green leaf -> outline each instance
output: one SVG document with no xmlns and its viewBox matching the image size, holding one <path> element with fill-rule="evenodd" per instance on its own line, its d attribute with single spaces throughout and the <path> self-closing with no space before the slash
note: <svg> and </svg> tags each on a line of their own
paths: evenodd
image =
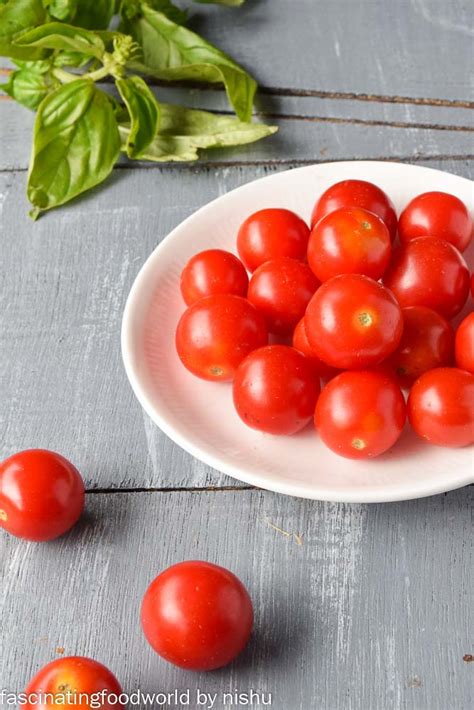
<svg viewBox="0 0 474 710">
<path fill-rule="evenodd" d="M 148 0 L 148 5 L 155 10 L 159 11 L 166 15 L 169 19 L 178 24 L 184 24 L 187 19 L 187 11 L 177 7 L 169 0 Z M 130 19 L 140 15 L 142 0 L 123 0 L 120 10 L 123 18 Z"/>
<path fill-rule="evenodd" d="M 50 92 L 52 88 L 45 75 L 30 69 L 21 69 L 11 73 L 7 84 L 0 85 L 1 89 L 19 103 L 35 111 L 38 106 L 46 95 Z"/>
<path fill-rule="evenodd" d="M 80 27 L 88 29 L 107 29 L 115 12 L 115 0 L 79 0 L 78 6 L 74 20 L 74 24 Z"/>
<path fill-rule="evenodd" d="M 196 0 L 194 1 L 203 4 L 218 4 L 231 7 L 235 7 L 243 5 L 246 0 Z"/>
<path fill-rule="evenodd" d="M 91 61 L 91 57 L 84 54 L 80 52 L 68 51 L 60 51 L 54 58 L 53 62 L 55 67 L 73 67 L 77 68 L 85 66 L 89 62 Z"/>
<path fill-rule="evenodd" d="M 31 30 L 23 34 L 20 38 L 16 40 L 16 44 L 20 46 L 40 47 L 41 48 L 79 52 L 84 55 L 96 57 L 98 59 L 102 59 L 105 49 L 104 43 L 101 38 L 91 31 L 70 25 L 58 22 L 52 22 Z"/>
<path fill-rule="evenodd" d="M 118 157 L 120 149 L 120 138 L 114 113 L 113 104 L 105 93 L 96 88 L 91 80 L 79 79 L 61 87 L 46 97 L 40 105 L 36 117 L 32 157 L 29 171 L 27 193 L 33 207 L 32 216 L 36 217 L 40 212 L 62 204 L 103 181 L 110 173 Z"/>
<path fill-rule="evenodd" d="M 31 69 L 36 73 L 43 74 L 49 71 L 51 67 L 51 59 L 39 60 L 34 60 L 30 61 L 26 60 L 14 60 L 15 65 L 21 69 Z"/>
<path fill-rule="evenodd" d="M 72 21 L 76 12 L 80 0 L 48 0 L 47 7 L 48 11 L 51 16 L 61 21 L 68 22 Z"/>
<path fill-rule="evenodd" d="M 132 67 L 144 73 L 166 80 L 190 80 L 224 84 L 230 101 L 240 119 L 248 122 L 251 118 L 253 100 L 257 85 L 253 78 L 241 67 L 225 54 L 193 32 L 171 21 L 162 13 L 155 11 L 147 3 L 141 3 L 142 14 L 130 20 L 124 20 L 124 31 L 132 35 L 141 47 L 141 60 L 129 63 Z"/>
<path fill-rule="evenodd" d="M 159 162 L 174 161 L 193 161 L 199 158 L 198 149 L 224 147 L 248 144 L 275 133 L 278 128 L 261 124 L 242 122 L 233 117 L 214 114 L 206 111 L 190 109 L 176 105 L 160 104 L 160 129 L 154 140 L 142 154 L 141 159 Z M 129 126 L 121 124 L 119 128 L 123 145 L 126 146 L 130 130 Z"/>
<path fill-rule="evenodd" d="M 141 77 L 131 77 L 124 79 L 116 79 L 116 85 L 129 113 L 131 125 L 126 144 L 126 151 L 129 158 L 138 158 L 149 145 L 157 133 L 160 115 L 159 106 L 153 94 Z"/>
<path fill-rule="evenodd" d="M 10 1 L 0 7 L 0 55 L 6 56 L 15 59 L 34 60 L 42 57 L 45 53 L 38 49 L 28 47 L 20 48 L 14 44 L 14 40 L 27 30 L 42 24 L 47 18 L 47 14 L 42 4 L 41 0 L 8 0 Z"/>
</svg>

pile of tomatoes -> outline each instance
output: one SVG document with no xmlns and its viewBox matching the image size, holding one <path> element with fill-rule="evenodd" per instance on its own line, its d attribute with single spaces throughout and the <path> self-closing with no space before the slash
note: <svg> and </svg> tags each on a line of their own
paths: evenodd
<svg viewBox="0 0 474 710">
<path fill-rule="evenodd" d="M 466 206 L 455 196 L 438 191 L 420 194 L 405 207 L 398 220 L 391 199 L 377 185 L 359 180 L 347 180 L 333 185 L 315 202 L 310 227 L 295 213 L 284 208 L 263 209 L 247 217 L 237 233 L 237 255 L 215 248 L 194 255 L 181 273 L 181 292 L 187 307 L 176 328 L 176 349 L 183 364 L 193 374 L 208 381 L 233 381 L 233 401 L 239 417 L 250 427 L 274 435 L 294 434 L 304 428 L 312 418 L 320 439 L 337 454 L 356 459 L 376 457 L 395 445 L 408 418 L 415 432 L 430 443 L 443 446 L 463 446 L 474 443 L 474 313 L 470 313 L 455 331 L 451 321 L 464 307 L 474 283 L 462 254 L 472 240 L 473 224 Z M 401 389 L 409 390 L 407 402 Z"/>
</svg>

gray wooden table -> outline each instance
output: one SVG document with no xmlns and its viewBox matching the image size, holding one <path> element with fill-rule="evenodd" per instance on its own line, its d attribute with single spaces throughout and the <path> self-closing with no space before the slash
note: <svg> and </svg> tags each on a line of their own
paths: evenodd
<svg viewBox="0 0 474 710">
<path fill-rule="evenodd" d="M 180 450 L 149 421 L 132 395 L 120 361 L 119 334 L 123 306 L 134 277 L 152 249 L 177 223 L 214 197 L 248 181 L 302 163 L 365 158 L 410 161 L 474 178 L 473 104 L 473 6 L 471 0 L 332 0 L 250 0 L 239 10 L 196 6 L 192 24 L 254 71 L 262 86 L 257 111 L 281 127 L 277 136 L 254 146 L 209 154 L 197 167 L 121 166 L 103 188 L 33 223 L 28 219 L 25 185 L 33 116 L 9 100 L 0 102 L 0 457 L 31 446 L 56 449 L 76 462 L 88 487 L 87 514 L 74 531 L 55 543 L 39 546 L 0 535 L 0 687 L 19 692 L 41 665 L 62 654 L 88 655 L 102 661 L 116 673 L 126 691 L 191 690 L 191 708 L 196 689 L 219 693 L 230 690 L 271 692 L 273 710 L 467 710 L 472 704 L 474 665 L 467 660 L 473 649 L 472 487 L 425 500 L 387 505 L 349 505 L 300 501 L 247 487 L 214 471 Z M 230 567 L 247 583 L 255 603 L 256 627 L 251 645 L 231 667 L 211 674 L 184 673 L 160 660 L 147 645 L 139 629 L 138 608 L 148 582 L 170 562 L 201 557 Z M 226 107 L 223 91 L 156 89 L 162 98 L 183 98 L 190 106 Z M 302 536 L 283 535 L 271 526 Z"/>
</svg>

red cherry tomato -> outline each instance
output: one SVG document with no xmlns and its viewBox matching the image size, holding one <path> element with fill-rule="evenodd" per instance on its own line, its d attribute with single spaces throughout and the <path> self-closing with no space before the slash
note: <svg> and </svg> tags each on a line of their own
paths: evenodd
<svg viewBox="0 0 474 710">
<path fill-rule="evenodd" d="M 471 276 L 471 280 L 470 285 L 471 295 L 474 300 L 474 272 Z"/>
<path fill-rule="evenodd" d="M 261 210 L 249 216 L 240 227 L 237 238 L 237 247 L 239 255 L 248 270 L 252 272 L 259 266 L 268 260 L 283 257 L 287 257 L 299 260 L 305 260 L 309 235 L 309 229 L 306 223 L 296 214 L 290 210 L 277 208 L 270 208 Z"/>
<path fill-rule="evenodd" d="M 396 237 L 397 229 L 397 218 L 393 204 L 387 195 L 375 185 L 369 182 L 361 180 L 346 180 L 335 184 L 325 191 L 315 204 L 312 215 L 311 222 L 312 228 L 324 216 L 340 208 L 353 207 L 358 207 L 373 213 L 380 217 L 387 226 L 392 240 Z"/>
<path fill-rule="evenodd" d="M 60 455 L 49 450 L 33 449 L 17 453 L 0 463 L 0 526 L 14 536 L 37 542 L 47 541 L 61 536 L 75 524 L 81 515 L 84 505 L 84 484 L 79 472 L 70 462 Z"/>
<path fill-rule="evenodd" d="M 463 319 L 456 332 L 455 341 L 455 359 L 457 367 L 470 372 L 474 374 L 474 311 Z"/>
<path fill-rule="evenodd" d="M 466 207 L 462 201 L 453 195 L 442 192 L 435 191 L 421 194 L 414 198 L 401 213 L 399 221 L 399 235 L 401 243 L 406 243 L 419 236 L 430 236 L 445 240 L 462 252 L 466 249 L 472 238 L 473 223 Z"/>
<path fill-rule="evenodd" d="M 305 330 L 310 345 L 318 357 L 331 366 L 341 369 L 360 369 L 379 364 L 395 350 L 399 343 L 403 328 L 403 319 L 400 307 L 391 293 L 379 283 L 365 276 L 353 274 L 348 274 L 334 277 L 323 284 L 311 299 L 305 314 Z"/>
<path fill-rule="evenodd" d="M 251 303 L 242 297 L 230 295 L 215 295 L 200 300 L 189 307 L 184 313 L 179 321 L 176 333 L 176 348 L 181 361 L 189 371 L 202 379 L 220 381 L 231 380 L 238 365 L 251 351 L 266 344 L 268 339 L 264 318 Z"/>
<path fill-rule="evenodd" d="M 126 705 L 119 701 L 122 691 L 121 687 L 115 676 L 103 665 L 91 659 L 82 657 L 63 657 L 55 660 L 44 667 L 39 672 L 30 682 L 25 692 L 29 698 L 29 702 L 23 706 L 29 710 L 50 710 L 54 707 L 69 708 L 89 708 L 96 707 L 105 710 L 124 710 Z M 39 702 L 41 694 L 45 701 L 54 696 L 54 702 Z"/>
<path fill-rule="evenodd" d="M 408 414 L 411 425 L 417 434 L 431 443 L 439 446 L 456 447 L 464 446 L 474 443 L 474 374 L 455 368 L 437 368 L 424 373 L 415 383 L 410 392 L 408 400 Z"/>
<path fill-rule="evenodd" d="M 406 419 L 406 410 L 405 401 L 399 387 L 393 378 L 383 371 L 375 370 L 341 372 L 324 387 L 317 404 L 315 415 L 315 425 L 323 442 L 334 452 L 344 457 L 356 459 L 370 458 L 380 455 L 394 445 L 401 433 Z"/>
<path fill-rule="evenodd" d="M 285 335 L 291 333 L 298 322 L 303 316 L 310 300 L 320 283 L 306 264 L 289 258 L 280 258 L 268 261 L 258 267 L 251 277 L 248 290 L 248 299 L 264 317 L 269 331 L 279 335 Z"/>
<path fill-rule="evenodd" d="M 445 241 L 431 237 L 419 237 L 394 250 L 391 263 L 383 279 L 384 284 L 393 292 L 402 307 L 409 306 L 425 306 L 436 311 L 448 319 L 453 318 L 462 308 L 467 298 L 469 289 L 469 274 L 465 261 L 457 249 Z"/>
<path fill-rule="evenodd" d="M 302 429 L 312 417 L 320 388 L 319 380 L 316 375 L 311 361 L 293 348 L 285 345 L 270 345 L 253 352 L 243 361 L 236 373 L 233 386 L 234 403 L 238 414 L 244 423 L 255 429 L 272 434 L 292 434 Z"/>
<path fill-rule="evenodd" d="M 454 348 L 454 333 L 450 324 L 439 314 L 431 309 L 421 306 L 413 306 L 402 309 L 404 324 L 403 334 L 399 345 L 386 363 L 392 366 L 402 386 L 409 387 L 422 374 L 431 369 L 452 364 Z"/>
<path fill-rule="evenodd" d="M 336 369 L 331 367 L 322 361 L 313 351 L 308 341 L 305 328 L 304 319 L 303 317 L 297 325 L 293 334 L 292 344 L 294 348 L 304 354 L 312 362 L 316 375 L 324 379 L 329 379 L 340 372 Z"/>
<path fill-rule="evenodd" d="M 155 578 L 147 590 L 143 600 L 141 615 L 142 626 L 147 640 L 156 652 L 169 662 L 186 669 L 205 671 L 212 670 L 228 664 L 237 657 L 247 644 L 253 626 L 253 615 L 252 602 L 246 589 L 236 576 L 222 567 L 203 561 L 188 561 L 171 566 Z"/>
<path fill-rule="evenodd" d="M 391 252 L 390 234 L 384 222 L 376 215 L 360 208 L 342 208 L 328 214 L 316 223 L 311 233 L 308 245 L 308 262 L 314 274 L 323 282 L 334 276 L 346 273 L 354 273 L 363 274 L 377 280 L 383 275 L 389 263 Z"/>
<path fill-rule="evenodd" d="M 211 249 L 197 254 L 190 259 L 182 271 L 180 285 L 183 298 L 186 304 L 190 305 L 203 297 L 219 294 L 231 294 L 246 297 L 248 285 L 248 278 L 246 270 L 238 258 L 229 252 L 217 249 Z"/>
</svg>

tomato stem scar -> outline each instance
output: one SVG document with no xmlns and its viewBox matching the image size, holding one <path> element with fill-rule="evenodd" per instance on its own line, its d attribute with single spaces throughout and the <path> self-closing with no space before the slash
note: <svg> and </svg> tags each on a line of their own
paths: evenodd
<svg viewBox="0 0 474 710">
<path fill-rule="evenodd" d="M 365 441 L 359 438 L 354 438 L 351 443 L 352 447 L 358 450 L 363 450 L 366 446 L 366 445 Z"/>
</svg>

